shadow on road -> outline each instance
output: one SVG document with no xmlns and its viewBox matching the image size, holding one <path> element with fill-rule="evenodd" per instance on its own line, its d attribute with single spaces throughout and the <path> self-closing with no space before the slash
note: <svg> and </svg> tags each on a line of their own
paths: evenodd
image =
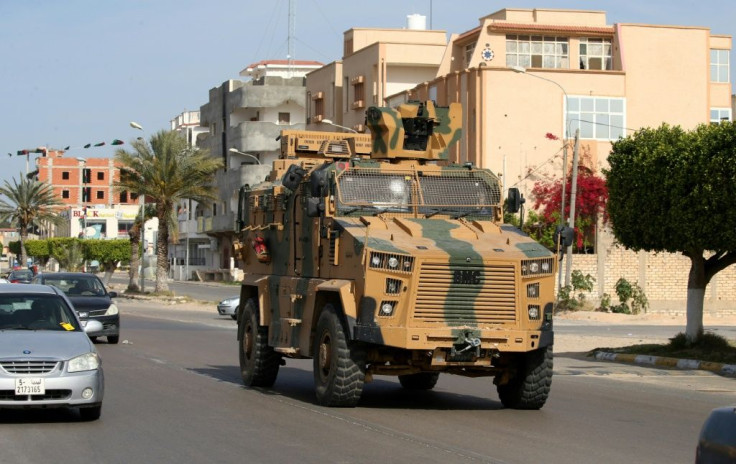
<svg viewBox="0 0 736 464">
<path fill-rule="evenodd" d="M 490 378 L 487 379 L 489 398 L 451 392 L 442 390 L 442 375 L 437 389 L 430 391 L 415 391 L 402 388 L 397 379 L 389 377 L 378 378 L 365 385 L 358 407 L 382 409 L 469 410 L 501 410 L 504 406 L 498 401 L 490 398 L 495 398 L 495 389 Z M 308 369 L 285 366 L 281 366 L 276 382 L 272 388 L 251 388 L 263 394 L 287 397 L 293 400 L 309 404 L 316 405 L 313 375 L 311 371 L 311 360 L 297 362 L 308 365 Z M 189 369 L 190 371 L 222 381 L 235 384 L 245 388 L 242 384 L 239 367 L 231 365 L 225 366 L 210 366 L 203 368 Z M 474 381 L 484 382 L 483 378 Z"/>
</svg>

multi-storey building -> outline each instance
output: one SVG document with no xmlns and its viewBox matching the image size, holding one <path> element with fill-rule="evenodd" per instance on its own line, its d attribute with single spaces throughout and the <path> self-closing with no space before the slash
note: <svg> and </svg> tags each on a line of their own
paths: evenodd
<svg viewBox="0 0 736 464">
<path fill-rule="evenodd" d="M 445 31 L 424 30 L 423 21 L 416 21 L 418 15 L 408 17 L 408 29 L 382 29 L 354 28 L 344 32 L 343 45 L 343 58 L 307 74 L 307 86 L 310 124 L 320 124 L 324 119 L 360 132 L 364 132 L 365 111 L 369 106 L 384 105 L 386 97 L 414 87 L 418 83 L 435 79 L 446 48 Z"/>
<path fill-rule="evenodd" d="M 241 71 L 240 75 L 250 79 L 245 81 L 229 80 L 210 90 L 208 103 L 200 107 L 201 125 L 208 131 L 197 136 L 197 146 L 208 149 L 211 155 L 222 159 L 224 168 L 217 173 L 213 182 L 218 186 L 219 198 L 210 205 L 189 205 L 197 222 L 196 232 L 210 237 L 208 243 L 200 243 L 188 250 L 198 258 L 202 267 L 209 269 L 235 269 L 232 249 L 238 200 L 238 192 L 241 186 L 261 182 L 270 171 L 271 162 L 278 158 L 280 145 L 277 139 L 282 129 L 301 129 L 305 128 L 306 110 L 305 73 L 323 66 L 320 62 L 292 60 L 269 60 L 252 64 Z"/>
<path fill-rule="evenodd" d="M 126 238 L 139 210 L 137 194 L 114 190 L 114 182 L 119 178 L 119 168 L 112 158 L 77 158 L 65 157 L 65 152 L 61 150 L 49 150 L 36 160 L 37 180 L 51 184 L 55 195 L 64 205 L 63 215 L 68 218 L 68 222 L 54 231 L 49 231 L 51 235 L 96 238 Z"/>
</svg>

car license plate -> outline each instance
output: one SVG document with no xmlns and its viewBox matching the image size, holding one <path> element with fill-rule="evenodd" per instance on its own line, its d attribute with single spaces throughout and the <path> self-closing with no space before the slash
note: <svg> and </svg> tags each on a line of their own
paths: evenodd
<svg viewBox="0 0 736 464">
<path fill-rule="evenodd" d="M 45 394 L 45 384 L 43 378 L 16 378 L 15 381 L 15 395 L 41 395 Z"/>
</svg>

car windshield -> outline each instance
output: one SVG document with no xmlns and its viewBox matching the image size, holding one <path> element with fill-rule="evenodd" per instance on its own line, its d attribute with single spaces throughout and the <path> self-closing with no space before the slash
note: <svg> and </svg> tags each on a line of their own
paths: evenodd
<svg viewBox="0 0 736 464">
<path fill-rule="evenodd" d="M 104 296 L 106 292 L 100 280 L 93 276 L 79 276 L 69 277 L 48 275 L 43 279 L 43 283 L 47 285 L 52 285 L 63 291 L 66 295 L 74 297 L 79 296 Z"/>
<path fill-rule="evenodd" d="M 11 275 L 16 278 L 31 278 L 33 277 L 33 273 L 29 270 L 15 270 L 17 271 L 12 271 Z"/>
<path fill-rule="evenodd" d="M 39 330 L 62 331 L 81 331 L 78 320 L 74 317 L 72 309 L 68 307 L 63 299 L 55 295 L 25 294 L 0 294 L 0 330 Z"/>
</svg>

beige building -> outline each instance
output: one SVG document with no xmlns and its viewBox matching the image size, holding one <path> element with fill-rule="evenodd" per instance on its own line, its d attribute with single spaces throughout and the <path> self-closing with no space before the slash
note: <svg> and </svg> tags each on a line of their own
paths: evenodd
<svg viewBox="0 0 736 464">
<path fill-rule="evenodd" d="M 353 28 L 344 33 L 343 59 L 329 64 L 307 75 L 308 116 L 310 124 L 317 124 L 326 119 L 359 132 L 364 132 L 365 109 L 375 105 L 382 106 L 387 96 L 412 88 L 419 83 L 434 79 L 446 49 L 446 35 L 444 31 L 432 31 L 421 29 L 375 29 Z M 422 27 L 411 23 L 410 27 Z"/>
<path fill-rule="evenodd" d="M 503 9 L 480 19 L 478 28 L 453 36 L 442 50 L 429 40 L 442 31 L 422 31 L 422 40 L 408 43 L 412 50 L 402 55 L 408 61 L 400 67 L 405 83 L 413 79 L 418 84 L 396 93 L 396 74 L 382 72 L 385 58 L 397 56 L 387 50 L 399 50 L 414 31 L 398 31 L 388 39 L 386 30 L 353 29 L 345 34 L 345 58 L 308 75 L 307 85 L 313 105 L 308 113 L 313 120 L 332 119 L 360 131 L 364 107 L 372 104 L 393 106 L 406 100 L 434 100 L 442 106 L 456 101 L 463 104 L 463 139 L 452 151 L 453 162 L 470 162 L 501 174 L 506 188 L 515 186 L 528 196 L 536 180 L 561 178 L 564 145 L 580 130 L 581 162 L 598 171 L 605 166 L 612 141 L 641 127 L 656 127 L 665 122 L 691 129 L 699 124 L 734 119 L 729 70 L 732 37 L 715 34 L 707 27 L 665 26 L 629 23 L 607 24 L 605 11 L 526 9 Z M 684 301 L 689 261 L 678 255 L 634 253 L 613 246 L 610 235 L 598 233 L 597 255 L 576 255 L 574 266 L 597 278 L 595 293 L 615 295 L 613 287 L 620 276 L 643 286 L 655 309 L 672 310 L 667 302 Z M 735 271 L 732 267 L 716 276 L 709 286 L 705 307 L 716 308 L 724 301 L 736 302 Z M 421 66 L 412 63 L 408 57 L 424 59 Z M 434 77 L 426 77 L 430 69 L 437 69 Z"/>
</svg>

